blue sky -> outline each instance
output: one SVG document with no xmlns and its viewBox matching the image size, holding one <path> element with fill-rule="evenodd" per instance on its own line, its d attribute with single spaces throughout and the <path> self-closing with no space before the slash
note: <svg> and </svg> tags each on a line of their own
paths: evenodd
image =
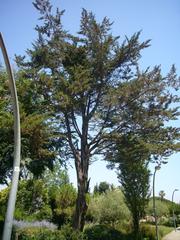
<svg viewBox="0 0 180 240">
<path fill-rule="evenodd" d="M 140 0 L 68 0 L 51 0 L 52 4 L 56 7 L 66 10 L 63 19 L 63 26 L 72 33 L 76 33 L 79 29 L 79 22 L 82 8 L 93 11 L 99 21 L 106 15 L 114 22 L 112 29 L 113 35 L 120 35 L 123 41 L 125 35 L 130 36 L 141 29 L 141 40 L 152 39 L 150 48 L 143 51 L 141 63 L 142 68 L 161 64 L 163 72 L 167 73 L 172 64 L 176 64 L 178 76 L 180 73 L 180 45 L 179 41 L 180 37 L 180 0 L 152 0 L 150 1 Z M 31 0 L 0 0 L 0 30 L 3 34 L 6 44 L 12 65 L 14 66 L 14 54 L 25 54 L 26 48 L 31 48 L 31 44 L 36 38 L 35 26 L 38 22 L 38 14 L 32 5 Z M 156 195 L 160 190 L 164 190 L 167 198 L 171 199 L 172 193 L 175 188 L 180 188 L 180 177 L 179 173 L 180 167 L 180 154 L 176 154 L 169 158 L 168 165 L 162 166 L 161 170 L 156 173 Z M 116 175 L 113 171 L 107 170 L 103 162 L 97 161 L 90 167 L 91 189 L 96 182 L 105 181 L 118 185 Z M 75 171 L 71 168 L 70 173 L 71 182 L 75 182 Z M 180 191 L 175 194 L 174 198 L 178 203 L 180 200 Z M 180 126 L 180 121 L 177 121 L 175 125 Z M 154 166 L 151 166 L 152 172 Z"/>
</svg>

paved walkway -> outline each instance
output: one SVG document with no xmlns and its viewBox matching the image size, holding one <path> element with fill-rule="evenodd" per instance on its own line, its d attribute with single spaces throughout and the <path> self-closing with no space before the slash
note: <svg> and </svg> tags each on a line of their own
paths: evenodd
<svg viewBox="0 0 180 240">
<path fill-rule="evenodd" d="M 173 231 L 164 237 L 163 240 L 180 240 L 180 230 L 175 231 L 177 232 Z"/>
</svg>

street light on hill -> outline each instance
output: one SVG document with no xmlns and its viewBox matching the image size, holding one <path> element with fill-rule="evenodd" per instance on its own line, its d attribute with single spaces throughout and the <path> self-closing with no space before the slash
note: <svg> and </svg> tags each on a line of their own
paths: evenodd
<svg viewBox="0 0 180 240">
<path fill-rule="evenodd" d="M 153 176 L 153 208 L 155 221 L 156 231 L 156 240 L 159 240 L 158 233 L 158 229 L 157 218 L 156 211 L 155 196 L 155 179 L 156 171 L 159 170 L 160 170 L 160 165 L 156 165 L 158 166 L 155 166 L 155 168 Z"/>
<path fill-rule="evenodd" d="M 173 216 L 174 228 L 176 232 L 176 223 L 174 211 L 174 205 L 173 207 L 174 203 L 174 200 L 173 202 L 174 197 L 174 193 L 177 191 L 180 191 L 178 189 L 174 189 L 173 193 L 172 194 L 172 206 Z"/>
</svg>

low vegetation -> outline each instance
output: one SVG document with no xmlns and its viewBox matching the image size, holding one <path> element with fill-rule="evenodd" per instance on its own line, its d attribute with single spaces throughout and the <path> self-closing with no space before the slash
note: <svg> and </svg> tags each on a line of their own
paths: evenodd
<svg viewBox="0 0 180 240">
<path fill-rule="evenodd" d="M 13 233 L 13 239 L 24 240 L 46 239 L 53 240 L 107 240 L 134 240 L 132 220 L 132 215 L 126 204 L 124 195 L 120 188 L 107 188 L 105 192 L 101 192 L 96 191 L 92 194 L 87 194 L 88 209 L 84 231 L 82 233 L 78 232 L 74 232 L 71 226 L 75 206 L 76 190 L 69 182 L 68 178 L 66 178 L 65 182 L 57 186 L 51 181 L 51 184 L 42 179 L 36 180 L 26 180 L 20 181 L 18 192 Z M 159 228 L 159 233 L 160 239 L 165 235 L 172 230 L 173 223 L 171 218 L 172 206 L 171 202 L 165 199 L 156 198 L 158 218 Z M 140 224 L 140 232 L 138 239 L 155 240 L 155 227 L 152 217 L 152 200 L 151 198 L 146 209 L 147 221 Z M 9 188 L 0 191 L 0 231 L 2 231 L 7 199 Z M 174 204 L 177 217 L 180 213 L 180 208 L 178 204 Z"/>
</svg>

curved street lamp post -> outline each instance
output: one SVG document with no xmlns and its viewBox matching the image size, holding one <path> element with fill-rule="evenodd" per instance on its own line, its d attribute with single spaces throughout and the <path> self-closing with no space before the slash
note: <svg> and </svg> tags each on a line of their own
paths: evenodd
<svg viewBox="0 0 180 240">
<path fill-rule="evenodd" d="M 172 206 L 173 210 L 172 208 L 173 214 L 173 218 L 174 228 L 176 232 L 176 221 L 174 211 L 174 205 L 173 207 L 174 203 L 174 200 L 173 202 L 174 197 L 174 193 L 177 191 L 180 191 L 178 189 L 174 189 L 173 193 L 172 194 Z"/>
<path fill-rule="evenodd" d="M 20 128 L 20 120 L 19 109 L 18 100 L 15 82 L 13 74 L 9 60 L 4 42 L 1 33 L 0 34 L 0 47 L 2 51 L 3 56 L 6 67 L 7 72 L 9 79 L 9 89 L 10 87 L 12 101 L 14 118 L 14 154 L 13 169 L 13 173 L 11 187 L 9 195 L 7 209 L 4 226 L 2 240 L 10 240 L 11 238 L 12 229 L 14 212 L 16 199 L 18 183 L 19 178 L 20 164 L 21 139 Z"/>
<path fill-rule="evenodd" d="M 159 240 L 158 231 L 157 215 L 156 212 L 155 197 L 155 179 L 156 171 L 159 170 L 160 170 L 160 165 L 157 165 L 155 168 L 153 176 L 153 208 L 155 221 L 156 231 L 156 240 Z"/>
</svg>

